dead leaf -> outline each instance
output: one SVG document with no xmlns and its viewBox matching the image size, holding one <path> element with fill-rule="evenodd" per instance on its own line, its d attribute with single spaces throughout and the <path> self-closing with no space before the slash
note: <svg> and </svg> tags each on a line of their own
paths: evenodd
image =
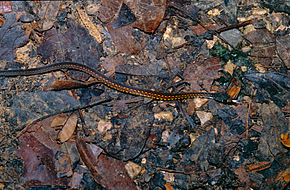
<svg viewBox="0 0 290 190">
<path fill-rule="evenodd" d="M 115 73 L 116 66 L 120 65 L 124 65 L 125 61 L 123 57 L 122 56 L 118 56 L 112 57 L 109 56 L 107 57 L 103 60 L 102 65 L 102 66 L 109 72 L 105 75 L 110 76 Z"/>
<path fill-rule="evenodd" d="M 14 61 L 15 57 L 15 50 L 19 47 L 23 46 L 28 43 L 29 40 L 24 32 L 21 27 L 21 23 L 17 22 L 16 20 L 16 16 L 13 14 L 6 14 L 5 17 L 6 20 L 0 29 L 0 54 L 1 60 L 6 60 L 6 61 L 11 63 Z"/>
<path fill-rule="evenodd" d="M 68 118 L 67 114 L 60 114 L 56 115 L 52 121 L 50 126 L 52 127 L 50 128 L 55 128 L 65 125 L 65 121 L 66 122 Z"/>
<path fill-rule="evenodd" d="M 79 81 L 73 80 L 58 80 L 56 81 L 51 85 L 49 89 L 45 89 L 48 90 L 52 90 L 57 91 L 67 89 L 81 88 L 88 87 L 88 86 L 98 82 L 97 80 L 94 80 L 86 82 Z"/>
<path fill-rule="evenodd" d="M 250 185 L 250 179 L 248 175 L 247 176 L 247 172 L 244 165 L 241 164 L 234 172 L 237 176 L 238 178 L 241 182 L 246 184 L 246 187 L 249 187 Z"/>
<path fill-rule="evenodd" d="M 88 148 L 84 141 L 82 139 L 78 138 L 76 142 L 78 150 L 83 161 L 89 169 L 95 180 L 98 183 L 104 187 L 109 190 L 128 189 L 137 189 L 136 185 L 135 184 L 130 178 L 127 173 L 125 169 L 125 164 L 119 160 L 108 157 L 103 154 L 101 154 L 97 157 L 95 156 L 90 148 Z"/>
<path fill-rule="evenodd" d="M 39 185 L 43 184 L 58 185 L 63 184 L 57 179 L 56 172 L 54 166 L 54 154 L 52 150 L 42 144 L 31 134 L 23 134 L 19 139 L 19 153 L 23 160 L 24 164 L 24 168 L 23 181 L 27 187 Z"/>
<path fill-rule="evenodd" d="M 126 169 L 131 179 L 134 179 L 141 171 L 142 167 L 137 164 L 133 162 L 129 161 L 125 166 Z"/>
<path fill-rule="evenodd" d="M 283 145 L 289 148 L 290 146 L 290 142 L 289 133 L 285 133 L 287 134 L 281 134 L 281 141 Z"/>
<path fill-rule="evenodd" d="M 194 63 L 188 65 L 183 74 L 185 81 L 189 83 L 194 91 L 201 91 L 201 86 L 202 86 L 208 91 L 210 91 L 213 80 L 218 78 L 222 75 L 219 73 L 219 69 L 221 69 L 221 64 L 219 59 L 211 57 L 205 60 L 199 60 Z"/>
<path fill-rule="evenodd" d="M 173 112 L 167 111 L 161 111 L 163 112 L 156 113 L 154 114 L 154 118 L 159 120 L 163 120 L 171 122 L 173 121 L 174 117 L 172 113 Z"/>
<path fill-rule="evenodd" d="M 206 122 L 210 121 L 213 117 L 212 113 L 208 112 L 200 111 L 196 111 L 196 113 L 201 122 L 201 126 L 205 124 Z"/>
<path fill-rule="evenodd" d="M 288 168 L 285 170 L 280 172 L 275 180 L 276 181 L 280 181 L 282 185 L 282 188 L 284 188 L 288 185 L 287 184 L 289 185 L 290 179 L 290 169 Z"/>
<path fill-rule="evenodd" d="M 0 4 L 0 14 L 5 13 L 11 12 L 12 10 L 12 8 L 11 1 L 1 1 Z"/>
<path fill-rule="evenodd" d="M 90 19 L 86 12 L 86 11 L 82 5 L 81 7 L 77 7 L 77 9 L 76 9 L 80 17 L 82 22 L 89 32 L 90 35 L 94 37 L 97 41 L 98 43 L 102 43 L 103 40 L 101 34 L 97 28 L 96 28 L 94 24 Z"/>
<path fill-rule="evenodd" d="M 100 120 L 98 123 L 98 129 L 100 133 L 104 133 L 111 129 L 112 127 L 112 123 L 110 121 Z"/>
<path fill-rule="evenodd" d="M 145 46 L 145 42 L 144 41 L 142 42 L 137 41 L 132 34 L 132 29 L 133 29 L 131 25 L 124 26 L 120 28 L 113 28 L 113 22 L 111 22 L 106 25 L 107 29 L 111 36 L 113 40 L 115 45 L 117 46 L 118 50 L 124 53 L 129 54 L 136 54 L 140 52 L 144 47 Z"/>
<path fill-rule="evenodd" d="M 136 18 L 135 16 L 130 9 L 125 3 L 122 3 L 121 9 L 120 9 L 117 17 L 114 22 L 113 27 L 113 28 L 117 28 L 129 25 L 134 22 L 135 22 Z"/>
<path fill-rule="evenodd" d="M 125 2 L 132 11 L 135 16 L 136 16 L 136 21 L 131 25 L 134 27 L 138 28 L 143 31 L 151 33 L 155 31 L 156 29 L 160 24 L 160 23 L 163 19 L 165 13 L 166 7 L 166 0 L 150 0 L 152 1 L 141 0 L 135 1 L 125 0 Z"/>
<path fill-rule="evenodd" d="M 266 169 L 270 167 L 272 163 L 273 162 L 264 161 L 263 162 L 255 163 L 256 164 L 247 165 L 247 170 L 250 171 L 254 171 L 258 172 L 256 171 L 261 171 Z"/>
<path fill-rule="evenodd" d="M 284 62 L 287 68 L 290 68 L 290 54 L 289 56 L 290 48 L 290 35 L 285 35 L 283 36 L 278 36 L 276 39 L 276 43 L 277 49 L 279 56 Z"/>
<path fill-rule="evenodd" d="M 75 130 L 77 123 L 77 117 L 79 117 L 75 114 L 72 114 L 68 119 L 62 129 L 59 133 L 58 135 L 58 139 L 62 142 L 64 142 L 71 138 L 71 137 Z"/>
<path fill-rule="evenodd" d="M 101 21 L 105 23 L 109 23 L 118 13 L 122 5 L 123 1 L 123 0 L 101 0 L 101 5 L 100 7 L 98 16 Z"/>
<path fill-rule="evenodd" d="M 270 65 L 272 62 L 272 58 L 275 52 L 275 39 L 274 35 L 264 28 L 260 28 L 262 29 L 257 29 L 246 34 L 245 37 L 247 39 L 254 44 L 251 52 L 251 55 L 256 58 L 254 58 L 256 63 L 258 63 L 268 66 L 266 65 Z"/>
<path fill-rule="evenodd" d="M 29 2 L 29 4 L 33 11 L 40 19 L 38 24 L 39 28 L 40 31 L 44 31 L 48 30 L 53 26 L 55 21 L 56 21 L 56 17 L 60 8 L 60 6 L 62 2 L 60 1 L 41 1 L 37 2 L 31 1 L 33 2 Z"/>
<path fill-rule="evenodd" d="M 92 68 L 97 69 L 95 64 L 99 62 L 99 59 L 102 55 L 102 50 L 100 46 L 96 40 L 90 35 L 86 29 L 71 19 L 67 19 L 67 28 L 66 32 L 54 29 L 54 28 L 45 32 L 44 37 L 43 43 L 38 47 L 37 52 L 42 56 L 42 61 L 50 60 L 54 60 L 54 62 L 61 62 L 71 60 L 69 61 L 75 62 L 82 63 Z M 90 76 L 78 71 L 70 71 L 70 77 L 76 80 L 86 81 Z"/>
</svg>

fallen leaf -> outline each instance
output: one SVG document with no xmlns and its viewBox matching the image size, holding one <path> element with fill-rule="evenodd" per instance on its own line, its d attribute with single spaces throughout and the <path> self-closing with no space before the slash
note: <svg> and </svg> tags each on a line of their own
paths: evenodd
<svg viewBox="0 0 290 190">
<path fill-rule="evenodd" d="M 200 111 L 196 111 L 196 113 L 201 122 L 201 126 L 205 124 L 206 122 L 210 121 L 213 117 L 212 113 L 208 112 Z"/>
<path fill-rule="evenodd" d="M 104 133 L 111 129 L 112 127 L 112 123 L 110 121 L 100 120 L 98 123 L 98 129 L 100 133 Z"/>
<path fill-rule="evenodd" d="M 55 21 L 56 21 L 56 17 L 58 14 L 59 8 L 60 10 L 61 1 L 41 1 L 37 2 L 31 1 L 32 2 L 28 2 L 30 6 L 33 11 L 40 19 L 38 24 L 39 28 L 40 31 L 44 31 L 48 30 L 53 26 Z"/>
<path fill-rule="evenodd" d="M 123 57 L 122 56 L 118 56 L 112 57 L 109 56 L 107 57 L 103 60 L 102 65 L 102 66 L 109 72 L 105 75 L 110 76 L 115 73 L 115 70 L 118 65 L 124 65 L 125 61 Z"/>
<path fill-rule="evenodd" d="M 115 45 L 117 46 L 118 50 L 124 53 L 129 54 L 136 54 L 140 52 L 144 47 L 145 45 L 145 41 L 141 42 L 136 40 L 134 36 L 132 34 L 133 27 L 130 25 L 124 26 L 120 28 L 113 28 L 113 22 L 111 22 L 106 25 L 107 29 L 111 36 L 113 40 Z"/>
<path fill-rule="evenodd" d="M 5 17 L 6 20 L 0 29 L 0 54 L 1 60 L 5 60 L 10 63 L 14 62 L 15 56 L 15 50 L 19 47 L 21 47 L 28 43 L 29 40 L 24 32 L 21 27 L 21 23 L 16 21 L 16 16 L 13 14 L 6 14 Z"/>
<path fill-rule="evenodd" d="M 193 63 L 188 65 L 183 74 L 185 81 L 189 83 L 194 91 L 201 91 L 202 87 L 200 86 L 202 86 L 208 91 L 210 91 L 213 80 L 214 80 L 220 77 L 222 75 L 219 73 L 219 69 L 221 69 L 221 64 L 219 59 L 211 57 L 205 60 L 199 60 Z"/>
<path fill-rule="evenodd" d="M 99 11 L 98 17 L 101 21 L 105 23 L 109 23 L 118 13 L 122 5 L 123 0 L 116 0 L 112 1 L 108 0 L 101 0 L 101 5 Z"/>
<path fill-rule="evenodd" d="M 164 111 L 157 113 L 154 114 L 154 118 L 159 120 L 163 120 L 171 122 L 173 121 L 174 117 L 172 113 L 173 112 L 167 111 L 166 112 Z"/>
<path fill-rule="evenodd" d="M 289 185 L 290 179 L 290 169 L 288 168 L 285 170 L 280 172 L 275 180 L 276 181 L 280 181 L 282 185 L 282 188 L 284 188 L 288 185 L 287 184 Z"/>
<path fill-rule="evenodd" d="M 251 54 L 256 63 L 260 63 L 267 66 L 268 65 L 272 63 L 272 58 L 275 52 L 275 39 L 274 35 L 264 28 L 260 28 L 262 29 L 257 29 L 246 34 L 245 37 L 247 39 L 251 42 L 253 43 L 253 47 L 251 51 Z"/>
<path fill-rule="evenodd" d="M 71 114 L 69 118 L 67 120 L 61 131 L 60 131 L 58 135 L 58 139 L 62 142 L 64 142 L 71 138 L 71 137 L 75 130 L 77 123 L 77 115 L 75 114 Z"/>
<path fill-rule="evenodd" d="M 78 150 L 83 161 L 86 165 L 93 176 L 96 182 L 98 183 L 107 189 L 111 190 L 126 189 L 137 189 L 136 185 L 131 179 L 128 175 L 125 169 L 125 164 L 122 162 L 116 159 L 109 157 L 105 156 L 104 154 L 100 154 L 100 155 L 96 157 L 93 153 L 93 152 L 85 143 L 82 139 L 78 138 L 76 142 Z"/>
<path fill-rule="evenodd" d="M 133 162 L 129 161 L 125 166 L 126 169 L 128 174 L 132 180 L 133 179 L 141 172 L 142 167 L 137 164 Z"/>
<path fill-rule="evenodd" d="M 250 171 L 254 171 L 258 172 L 256 171 L 261 171 L 266 169 L 270 167 L 272 163 L 273 162 L 263 161 L 258 163 L 247 165 L 247 170 Z"/>
<path fill-rule="evenodd" d="M 246 184 L 246 187 L 249 187 L 250 185 L 250 179 L 248 175 L 247 176 L 247 172 L 244 165 L 241 164 L 234 172 L 238 177 L 238 178 L 241 182 Z"/>
<path fill-rule="evenodd" d="M 11 1 L 1 1 L 0 4 L 0 14 L 5 13 L 11 12 L 12 10 L 12 8 Z"/>
<path fill-rule="evenodd" d="M 126 26 L 134 22 L 135 22 L 136 18 L 135 16 L 130 9 L 125 3 L 123 3 L 120 10 L 118 15 L 113 24 L 113 28 L 118 28 L 124 26 Z"/>
<path fill-rule="evenodd" d="M 37 51 L 42 57 L 42 61 L 53 60 L 55 62 L 59 62 L 68 61 L 82 63 L 92 68 L 96 68 L 100 58 L 102 54 L 102 48 L 95 39 L 88 32 L 85 28 L 71 19 L 68 19 L 66 25 L 67 23 L 67 30 L 64 32 L 60 30 L 53 28 L 45 32 L 43 41 L 38 48 Z M 70 77 L 76 80 L 86 81 L 90 76 L 82 72 L 76 71 L 70 71 Z"/>
<path fill-rule="evenodd" d="M 290 146 L 290 142 L 289 133 L 285 133 L 287 134 L 281 134 L 281 141 L 283 145 L 289 148 Z"/>
<path fill-rule="evenodd" d="M 136 21 L 132 24 L 132 26 L 144 31 L 144 32 L 148 32 L 153 33 L 156 29 L 160 24 L 160 23 L 163 19 L 165 13 L 166 7 L 166 0 L 154 0 L 148 1 L 144 0 L 136 1 L 125 0 L 126 3 L 136 17 Z"/>
<path fill-rule="evenodd" d="M 97 28 L 94 24 L 90 19 L 86 12 L 86 11 L 82 5 L 81 7 L 77 7 L 76 9 L 80 17 L 82 22 L 86 28 L 89 32 L 90 35 L 94 37 L 97 41 L 99 43 L 101 43 L 103 40 L 101 34 Z"/>
</svg>

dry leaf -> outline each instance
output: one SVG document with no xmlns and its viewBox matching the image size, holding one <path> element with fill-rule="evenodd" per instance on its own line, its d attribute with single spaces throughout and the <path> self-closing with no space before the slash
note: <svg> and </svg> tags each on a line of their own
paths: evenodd
<svg viewBox="0 0 290 190">
<path fill-rule="evenodd" d="M 66 141 L 70 138 L 71 138 L 71 137 L 75 130 L 77 123 L 77 116 L 76 114 L 72 114 L 68 119 L 65 124 L 61 131 L 59 132 L 58 137 L 61 142 L 65 142 Z"/>
<path fill-rule="evenodd" d="M 127 172 L 131 179 L 133 179 L 140 173 L 142 168 L 137 164 L 133 162 L 129 161 L 125 166 L 125 168 L 127 171 Z"/>
<path fill-rule="evenodd" d="M 201 122 L 201 126 L 205 124 L 206 122 L 210 121 L 213 117 L 212 113 L 208 112 L 200 111 L 196 111 L 196 113 Z"/>
<path fill-rule="evenodd" d="M 261 162 L 254 164 L 248 165 L 247 168 L 248 171 L 261 171 L 266 169 L 270 167 L 272 163 L 273 162 L 264 161 L 262 162 Z"/>
<path fill-rule="evenodd" d="M 283 188 L 287 186 L 288 183 L 289 185 L 290 179 L 290 168 L 289 168 L 284 171 L 282 171 L 280 172 L 275 180 L 276 181 L 280 181 L 282 185 L 282 189 Z"/>
<path fill-rule="evenodd" d="M 5 13 L 11 12 L 12 10 L 12 8 L 11 1 L 1 1 L 0 4 L 0 14 Z"/>
<path fill-rule="evenodd" d="M 93 22 L 92 22 L 87 14 L 85 9 L 83 8 L 85 7 L 77 7 L 77 11 L 80 17 L 82 22 L 89 32 L 90 35 L 94 37 L 97 41 L 99 43 L 103 42 L 101 34 L 95 26 Z"/>
<path fill-rule="evenodd" d="M 281 141 L 283 145 L 289 148 L 290 146 L 290 142 L 289 133 L 285 133 L 287 134 L 281 134 Z"/>
<path fill-rule="evenodd" d="M 173 112 L 166 111 L 168 112 L 163 111 L 162 112 L 156 113 L 154 114 L 154 118 L 160 120 L 165 120 L 171 122 L 173 121 L 174 117 L 172 113 Z"/>
<path fill-rule="evenodd" d="M 111 129 L 112 127 L 112 123 L 110 121 L 100 120 L 98 123 L 98 129 L 100 133 L 104 133 Z"/>
</svg>

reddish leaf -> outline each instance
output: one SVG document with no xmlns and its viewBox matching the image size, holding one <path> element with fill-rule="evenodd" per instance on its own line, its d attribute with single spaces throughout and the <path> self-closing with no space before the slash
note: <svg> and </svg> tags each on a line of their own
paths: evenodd
<svg viewBox="0 0 290 190">
<path fill-rule="evenodd" d="M 134 38 L 132 34 L 132 29 L 133 29 L 131 25 L 129 25 L 119 28 L 114 29 L 113 26 L 113 22 L 111 22 L 107 24 L 108 33 L 109 32 L 113 40 L 119 51 L 120 51 L 127 54 L 136 54 L 142 50 L 145 45 L 144 43 L 141 43 Z"/>
<path fill-rule="evenodd" d="M 19 153 L 23 160 L 24 164 L 24 182 L 26 186 L 47 185 L 60 185 L 65 184 L 57 178 L 56 173 L 54 166 L 54 154 L 52 150 L 41 143 L 31 134 L 23 134 L 19 139 L 19 146 L 20 148 Z"/>
<path fill-rule="evenodd" d="M 256 57 L 256 62 L 264 65 L 268 65 L 272 63 L 272 56 L 274 55 L 275 51 L 275 44 L 274 46 L 275 39 L 273 34 L 271 33 L 266 29 L 257 29 L 257 30 L 250 32 L 244 36 L 246 38 L 253 43 L 253 48 L 251 52 L 251 55 L 255 57 Z"/>
<path fill-rule="evenodd" d="M 201 89 L 201 84 L 208 91 L 210 91 L 213 80 L 218 78 L 222 75 L 218 72 L 221 67 L 220 59 L 216 58 L 209 58 L 203 61 L 199 60 L 192 64 L 188 65 L 183 75 L 184 77 L 186 82 L 190 83 L 191 87 L 194 91 L 200 91 Z"/>
<path fill-rule="evenodd" d="M 130 178 L 126 172 L 124 163 L 120 161 L 106 156 L 102 154 L 101 153 L 98 157 L 94 155 L 92 150 L 85 143 L 82 139 L 77 139 L 77 147 L 81 157 L 83 161 L 86 165 L 90 171 L 96 181 L 97 182 L 101 185 L 110 190 L 124 189 L 137 189 L 135 184 Z"/>
<path fill-rule="evenodd" d="M 250 171 L 261 171 L 266 169 L 270 167 L 272 163 L 273 162 L 262 161 L 264 162 L 254 163 L 256 164 L 247 165 L 247 170 Z"/>
<path fill-rule="evenodd" d="M 122 5 L 123 1 L 124 0 L 102 0 L 101 3 L 101 7 L 100 7 L 98 16 L 101 21 L 105 23 L 112 21 L 112 19 L 116 16 Z"/>
<path fill-rule="evenodd" d="M 150 33 L 154 32 L 159 25 L 160 23 L 163 19 L 166 8 L 166 0 L 153 0 L 149 1 L 145 0 L 131 1 L 127 0 L 126 3 L 132 10 L 135 16 L 136 16 L 136 20 L 133 24 L 133 27 L 139 28 L 139 29 L 144 31 L 145 32 L 150 32 Z"/>
<path fill-rule="evenodd" d="M 11 12 L 12 10 L 12 8 L 11 1 L 1 1 L 0 4 L 0 14 L 5 13 Z"/>
<path fill-rule="evenodd" d="M 241 182 L 246 184 L 246 187 L 249 187 L 250 185 L 250 180 L 249 176 L 248 176 L 244 165 L 240 165 L 234 172 L 237 176 Z"/>
</svg>

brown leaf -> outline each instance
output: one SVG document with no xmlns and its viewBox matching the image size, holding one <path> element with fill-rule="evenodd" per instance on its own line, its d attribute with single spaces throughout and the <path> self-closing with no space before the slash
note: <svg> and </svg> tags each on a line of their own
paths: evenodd
<svg viewBox="0 0 290 190">
<path fill-rule="evenodd" d="M 144 32 L 148 32 L 153 33 L 160 24 L 160 23 L 163 19 L 166 8 L 166 0 L 153 0 L 149 1 L 145 0 L 141 0 L 135 1 L 125 0 L 125 2 L 132 11 L 136 17 L 136 21 L 132 24 L 132 26 L 144 31 Z"/>
<path fill-rule="evenodd" d="M 19 137 L 19 154 L 22 158 L 24 163 L 24 182 L 28 187 L 38 185 L 67 185 L 67 178 L 58 178 L 56 168 L 57 164 L 55 162 L 55 154 L 60 150 L 60 146 L 55 139 L 57 133 L 49 126 L 54 118 L 48 118 L 29 126 L 25 133 Z"/>
<path fill-rule="evenodd" d="M 109 73 L 105 74 L 108 76 L 110 76 L 115 73 L 115 70 L 116 66 L 120 65 L 124 65 L 125 61 L 123 57 L 121 56 L 109 57 L 109 56 L 107 57 L 103 60 L 102 65 Z"/>
<path fill-rule="evenodd" d="M 19 47 L 24 46 L 29 40 L 24 32 L 21 27 L 21 23 L 16 21 L 16 16 L 13 14 L 6 14 L 5 17 L 6 20 L 0 29 L 0 54 L 1 60 L 5 60 L 10 63 L 14 62 L 15 57 L 15 50 Z"/>
<path fill-rule="evenodd" d="M 0 14 L 5 13 L 11 12 L 12 10 L 12 8 L 11 1 L 1 1 L 0 4 Z"/>
<path fill-rule="evenodd" d="M 109 190 L 126 189 L 137 189 L 136 185 L 135 184 L 130 178 L 126 172 L 125 168 L 124 163 L 120 161 L 106 156 L 102 154 L 101 153 L 98 157 L 94 156 L 94 155 L 91 149 L 87 147 L 85 143 L 82 139 L 78 138 L 76 142 L 77 142 L 77 147 L 79 151 L 81 158 L 88 168 L 96 181 L 98 183 Z"/>
<path fill-rule="evenodd" d="M 274 45 L 275 40 L 274 35 L 271 33 L 266 29 L 259 29 L 250 32 L 244 36 L 244 37 L 253 43 L 253 48 L 251 52 L 251 55 L 257 58 L 255 58 L 256 63 L 260 63 L 264 65 L 268 65 L 272 63 L 272 56 L 274 55 L 275 51 L 275 43 Z"/>
<path fill-rule="evenodd" d="M 49 60 L 54 60 L 54 62 L 61 62 L 70 60 L 72 62 L 77 62 L 82 63 L 92 68 L 97 69 L 96 66 L 102 53 L 100 46 L 96 40 L 90 35 L 86 29 L 72 19 L 68 19 L 66 23 L 67 29 L 65 32 L 58 30 L 54 28 L 45 32 L 44 37 L 43 43 L 38 47 L 37 51 L 42 57 L 42 61 Z M 76 80 L 80 80 L 84 81 L 88 79 L 89 75 L 76 71 L 70 71 L 70 77 Z"/>
<path fill-rule="evenodd" d="M 250 181 L 249 176 L 248 176 L 244 165 L 240 165 L 234 172 L 238 177 L 238 178 L 241 182 L 246 184 L 247 187 L 251 186 L 250 185 Z"/>
<path fill-rule="evenodd" d="M 262 162 L 261 162 L 253 164 L 247 165 L 247 170 L 250 171 L 261 171 L 266 169 L 270 167 L 272 163 L 273 162 L 264 161 Z"/>
<path fill-rule="evenodd" d="M 289 185 L 290 179 L 290 168 L 288 168 L 285 170 L 280 172 L 275 180 L 276 181 L 280 181 L 282 185 L 282 188 L 284 188 L 288 185 L 287 184 Z"/>
<path fill-rule="evenodd" d="M 124 26 L 119 28 L 113 28 L 113 22 L 111 22 L 107 24 L 107 29 L 111 36 L 113 40 L 119 51 L 120 51 L 127 54 L 136 54 L 142 50 L 145 45 L 145 43 L 144 42 L 140 42 L 135 39 L 132 34 L 132 29 L 133 29 L 131 25 Z"/>
<path fill-rule="evenodd" d="M 221 67 L 221 64 L 219 59 L 217 58 L 213 58 L 213 57 L 207 59 L 203 61 L 199 60 L 187 66 L 185 70 L 183 75 L 186 82 L 190 83 L 191 87 L 194 91 L 200 91 L 202 86 L 208 91 L 210 91 L 213 80 L 218 78 L 221 76 L 218 71 Z"/>
<path fill-rule="evenodd" d="M 61 142 L 65 142 L 66 141 L 70 138 L 71 138 L 71 137 L 75 130 L 77 122 L 77 115 L 75 114 L 71 114 L 69 118 L 67 120 L 61 131 L 59 132 L 58 137 Z"/>
<path fill-rule="evenodd" d="M 290 49 L 290 35 L 286 35 L 282 36 L 278 36 L 276 40 L 277 49 L 279 56 L 284 62 L 287 68 L 290 68 L 290 53 L 289 55 Z"/>
<path fill-rule="evenodd" d="M 62 1 L 40 1 L 38 2 L 29 2 L 31 7 L 34 12 L 40 19 L 39 23 L 38 24 L 40 30 L 43 31 L 49 30 L 54 24 L 55 20 L 56 22 L 56 17 L 60 8 L 61 2 Z"/>
<path fill-rule="evenodd" d="M 87 87 L 92 84 L 95 83 L 96 83 L 98 82 L 94 80 L 94 81 L 83 82 L 74 80 L 58 80 L 56 81 L 51 85 L 49 90 L 53 90 L 57 91 L 67 89 L 82 88 Z"/>
<path fill-rule="evenodd" d="M 56 173 L 54 169 L 54 152 L 42 144 L 31 134 L 23 134 L 19 139 L 19 153 L 23 160 L 24 164 L 24 172 L 23 176 L 24 182 L 27 186 L 32 186 L 44 184 L 56 185 L 60 185 L 57 179 Z"/>
<path fill-rule="evenodd" d="M 122 5 L 123 1 L 124 0 L 103 0 L 101 1 L 101 5 L 100 7 L 98 16 L 101 21 L 105 23 L 109 23 L 118 13 Z"/>
<path fill-rule="evenodd" d="M 103 40 L 101 34 L 97 28 L 94 24 L 90 19 L 86 12 L 85 8 L 82 5 L 81 7 L 77 7 L 76 9 L 80 17 L 82 22 L 85 26 L 88 31 L 89 31 L 90 35 L 94 37 L 98 43 L 101 43 Z"/>
<path fill-rule="evenodd" d="M 281 134 L 281 141 L 283 145 L 289 148 L 290 148 L 290 142 L 289 133 L 285 133 L 287 134 Z"/>
</svg>

